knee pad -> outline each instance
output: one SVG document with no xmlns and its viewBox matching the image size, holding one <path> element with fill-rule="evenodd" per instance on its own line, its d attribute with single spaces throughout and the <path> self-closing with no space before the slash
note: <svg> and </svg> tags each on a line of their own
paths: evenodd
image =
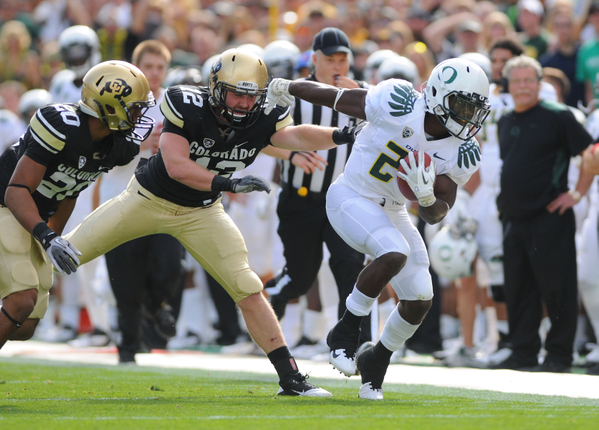
<svg viewBox="0 0 599 430">
<path fill-rule="evenodd" d="M 491 288 L 491 293 L 493 301 L 499 303 L 504 303 L 505 301 L 504 285 L 491 285 L 490 290 Z"/>
<path fill-rule="evenodd" d="M 433 289 L 431 277 L 427 267 L 421 266 L 419 269 L 409 274 L 402 276 L 402 272 L 391 280 L 391 284 L 397 295 L 400 300 L 420 301 L 431 300 L 433 297 Z"/>
</svg>

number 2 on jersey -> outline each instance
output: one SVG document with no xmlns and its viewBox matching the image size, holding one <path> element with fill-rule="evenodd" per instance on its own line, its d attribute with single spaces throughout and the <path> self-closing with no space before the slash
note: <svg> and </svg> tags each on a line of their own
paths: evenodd
<svg viewBox="0 0 599 430">
<path fill-rule="evenodd" d="M 369 171 L 370 175 L 379 180 L 386 183 L 395 177 L 389 173 L 383 171 L 383 170 L 387 164 L 396 171 L 399 169 L 400 164 L 400 160 L 408 155 L 410 152 L 402 148 L 392 141 L 389 141 L 386 146 L 389 150 L 398 155 L 397 160 L 384 153 L 381 153 Z"/>
</svg>

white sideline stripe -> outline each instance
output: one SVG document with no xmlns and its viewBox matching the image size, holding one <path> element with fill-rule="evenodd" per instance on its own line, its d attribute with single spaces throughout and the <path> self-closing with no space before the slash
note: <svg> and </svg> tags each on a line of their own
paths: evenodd
<svg viewBox="0 0 599 430">
<path fill-rule="evenodd" d="M 599 377 L 590 375 L 519 372 L 508 370 L 494 370 L 463 368 L 453 368 L 391 364 L 385 378 L 385 384 L 408 384 L 495 391 L 507 393 L 534 394 L 580 398 L 599 399 Z M 187 351 L 170 351 L 166 353 L 136 354 L 136 360 L 140 367 L 146 366 L 214 371 L 246 372 L 277 376 L 267 357 L 249 356 L 238 356 Z M 18 342 L 8 341 L 0 351 L 0 357 L 13 357 L 64 362 L 89 363 L 112 366 L 117 365 L 118 355 L 113 348 L 74 348 L 64 344 L 55 344 L 36 341 Z M 338 380 L 348 380 L 327 363 L 305 360 L 297 360 L 301 372 L 307 372 L 313 378 L 322 378 Z M 398 391 L 396 387 L 388 387 L 387 391 Z M 359 378 L 353 377 L 354 381 L 359 382 Z"/>
<path fill-rule="evenodd" d="M 292 416 L 258 416 L 254 415 L 250 416 L 189 416 L 181 417 L 182 416 L 173 417 L 140 416 L 126 417 L 53 417 L 54 420 L 82 420 L 93 421 L 114 420 L 125 421 L 129 419 L 134 420 L 166 420 L 170 421 L 177 420 L 242 420 L 253 419 L 262 420 L 267 419 L 290 420 L 315 419 L 313 418 L 326 419 L 345 419 L 366 418 L 370 419 L 375 418 L 384 419 L 397 418 L 397 415 L 365 415 L 353 414 L 351 415 L 312 415 Z M 494 415 L 486 414 L 469 414 L 465 415 L 457 414 L 452 415 L 446 414 L 423 414 L 403 415 L 402 413 L 401 418 L 473 418 L 473 419 L 494 417 Z"/>
</svg>

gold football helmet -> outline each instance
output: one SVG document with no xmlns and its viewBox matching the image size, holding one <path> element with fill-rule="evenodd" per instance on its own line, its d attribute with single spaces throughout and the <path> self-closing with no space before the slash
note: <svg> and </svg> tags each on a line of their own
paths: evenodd
<svg viewBox="0 0 599 430">
<path fill-rule="evenodd" d="M 145 76 L 138 68 L 127 62 L 114 60 L 103 62 L 90 69 L 83 79 L 82 93 L 79 104 L 83 112 L 100 119 L 112 130 L 122 132 L 136 139 L 142 140 L 150 134 L 154 121 L 151 117 L 145 116 L 147 109 L 155 105 L 155 100 Z M 149 130 L 142 136 L 133 129 L 144 129 Z"/>
<path fill-rule="evenodd" d="M 218 120 L 234 128 L 241 129 L 248 127 L 256 121 L 264 106 L 268 83 L 267 69 L 263 61 L 253 52 L 236 49 L 230 49 L 221 54 L 214 62 L 211 69 L 209 81 L 210 99 L 210 105 Z M 229 91 L 240 94 L 256 95 L 255 103 L 250 110 L 244 110 L 234 109 L 226 104 L 227 95 Z"/>
</svg>

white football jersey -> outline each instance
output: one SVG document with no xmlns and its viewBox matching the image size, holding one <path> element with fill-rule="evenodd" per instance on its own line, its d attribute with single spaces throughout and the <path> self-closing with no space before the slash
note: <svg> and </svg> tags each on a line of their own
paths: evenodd
<svg viewBox="0 0 599 430">
<path fill-rule="evenodd" d="M 77 87 L 74 83 L 76 76 L 72 70 L 65 69 L 58 72 L 52 79 L 49 90 L 52 97 L 52 103 L 78 103 L 81 98 L 81 86 Z"/>
<path fill-rule="evenodd" d="M 437 175 L 445 174 L 459 185 L 464 185 L 481 164 L 481 150 L 475 139 L 464 141 L 452 136 L 437 140 L 428 140 L 424 130 L 425 108 L 423 95 L 416 91 L 408 81 L 391 79 L 382 82 L 370 89 L 366 98 L 366 116 L 367 124 L 358 135 L 344 172 L 339 180 L 363 196 L 373 199 L 383 198 L 405 204 L 406 199 L 400 192 L 397 183 L 397 174 L 400 159 L 417 150 L 426 152 L 436 163 Z"/>
</svg>

